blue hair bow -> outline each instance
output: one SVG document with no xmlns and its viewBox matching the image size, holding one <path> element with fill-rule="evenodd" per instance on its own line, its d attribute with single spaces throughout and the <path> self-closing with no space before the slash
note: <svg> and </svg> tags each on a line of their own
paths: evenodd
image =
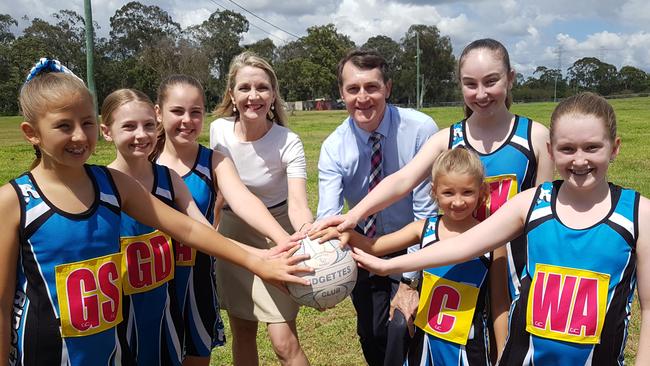
<svg viewBox="0 0 650 366">
<path fill-rule="evenodd" d="M 39 60 L 36 64 L 30 71 L 25 81 L 27 83 L 39 74 L 42 73 L 57 72 L 61 72 L 70 74 L 78 78 L 73 72 L 63 65 L 57 60 L 44 57 Z"/>
</svg>

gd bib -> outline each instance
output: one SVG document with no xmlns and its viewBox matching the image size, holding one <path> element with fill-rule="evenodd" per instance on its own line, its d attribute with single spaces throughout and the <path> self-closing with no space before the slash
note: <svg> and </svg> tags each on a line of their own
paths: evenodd
<svg viewBox="0 0 650 366">
<path fill-rule="evenodd" d="M 122 286 L 121 267 L 122 257 L 121 252 L 100 257 L 73 263 L 59 265 L 55 267 L 56 286 L 60 315 L 62 337 L 76 337 L 92 335 L 114 327 L 122 321 Z"/>
<path fill-rule="evenodd" d="M 526 319 L 526 331 L 539 337 L 581 344 L 600 344 L 600 335 L 604 324 L 610 276 L 606 274 L 590 271 L 543 264 L 537 263 L 528 299 Z"/>
<path fill-rule="evenodd" d="M 124 294 L 129 295 L 144 292 L 156 288 L 174 278 L 174 260 L 171 237 L 157 230 L 150 233 L 138 236 L 124 237 L 120 239 L 123 256 L 122 263 L 124 287 L 123 285 Z"/>
<path fill-rule="evenodd" d="M 465 345 L 468 340 L 479 292 L 479 288 L 440 277 L 425 271 L 423 275 L 423 280 L 418 309 L 414 324 L 426 332 L 434 336 L 458 344 Z"/>
</svg>

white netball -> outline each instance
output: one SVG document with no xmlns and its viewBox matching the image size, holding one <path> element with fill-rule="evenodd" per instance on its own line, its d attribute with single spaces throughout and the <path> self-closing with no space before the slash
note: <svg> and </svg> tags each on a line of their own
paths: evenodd
<svg viewBox="0 0 650 366">
<path fill-rule="evenodd" d="M 322 310 L 333 307 L 345 299 L 352 291 L 356 283 L 357 275 L 357 266 L 351 255 L 351 250 L 347 247 L 340 249 L 338 240 L 330 240 L 321 244 L 316 240 L 306 238 L 301 241 L 301 248 L 293 255 L 309 254 L 310 258 L 300 264 L 314 268 L 314 273 L 301 275 L 310 281 L 310 285 L 287 284 L 288 289 L 291 296 L 297 303 Z"/>
</svg>

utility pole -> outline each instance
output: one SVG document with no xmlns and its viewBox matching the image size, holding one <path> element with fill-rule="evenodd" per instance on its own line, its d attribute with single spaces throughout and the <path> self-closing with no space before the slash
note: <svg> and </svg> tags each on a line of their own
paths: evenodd
<svg viewBox="0 0 650 366">
<path fill-rule="evenodd" d="M 421 92 L 420 83 L 421 85 L 420 76 L 420 57 L 419 36 L 419 32 L 416 32 L 416 109 L 420 110 L 421 106 Z"/>
<path fill-rule="evenodd" d="M 563 53 L 562 45 L 559 45 L 557 49 L 558 57 L 558 68 L 557 66 L 558 73 L 556 73 L 555 77 L 554 88 L 554 102 L 558 101 L 557 100 L 557 90 L 558 74 L 560 75 L 561 75 L 562 51 Z"/>
<path fill-rule="evenodd" d="M 94 36 L 92 15 L 91 0 L 84 0 L 84 9 L 85 15 L 84 17 L 85 23 L 86 56 L 87 72 L 86 76 L 87 80 L 87 85 L 93 96 L 96 117 L 98 114 L 98 104 L 94 78 Z"/>
</svg>

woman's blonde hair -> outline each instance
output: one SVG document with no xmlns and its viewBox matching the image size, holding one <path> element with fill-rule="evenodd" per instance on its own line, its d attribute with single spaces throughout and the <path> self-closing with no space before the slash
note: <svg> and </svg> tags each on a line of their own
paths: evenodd
<svg viewBox="0 0 650 366">
<path fill-rule="evenodd" d="M 477 155 L 466 148 L 460 147 L 448 150 L 441 153 L 435 160 L 432 167 L 431 173 L 432 193 L 435 193 L 435 189 L 438 179 L 442 176 L 448 175 L 452 173 L 469 175 L 474 178 L 480 187 L 484 182 L 485 176 L 485 172 L 483 164 Z M 435 201 L 435 194 L 432 195 Z"/>
<path fill-rule="evenodd" d="M 235 86 L 236 76 L 239 70 L 245 66 L 249 66 L 261 69 L 266 73 L 270 80 L 275 99 L 273 105 L 274 110 L 270 110 L 267 116 L 268 119 L 282 126 L 286 126 L 287 118 L 283 100 L 280 95 L 278 80 L 276 75 L 271 65 L 264 59 L 252 52 L 246 51 L 234 57 L 230 64 L 226 88 L 223 94 L 223 100 L 213 112 L 215 115 L 229 117 L 233 116 L 238 117 L 239 111 L 234 110 L 234 105 L 231 99 L 232 94 Z"/>
<path fill-rule="evenodd" d="M 82 98 L 86 98 L 91 103 L 93 103 L 93 98 L 90 92 L 81 79 L 74 75 L 69 73 L 55 72 L 39 73 L 23 85 L 20 91 L 19 99 L 21 111 L 25 121 L 35 126 L 40 118 L 48 112 L 61 110 L 67 108 L 78 101 Z M 41 158 L 41 153 L 39 147 L 34 145 L 35 154 L 36 156 L 30 167 L 30 170 L 37 166 Z"/>
</svg>

